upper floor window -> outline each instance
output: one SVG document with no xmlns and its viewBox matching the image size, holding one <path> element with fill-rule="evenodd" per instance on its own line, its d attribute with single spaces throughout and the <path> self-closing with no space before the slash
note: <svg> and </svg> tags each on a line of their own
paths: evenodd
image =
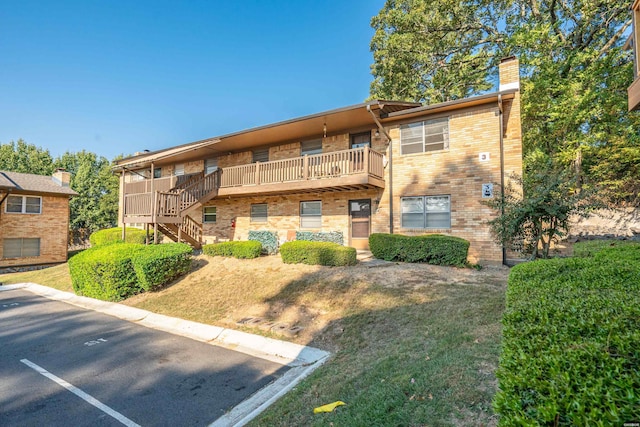
<svg viewBox="0 0 640 427">
<path fill-rule="evenodd" d="M 177 176 L 181 176 L 185 175 L 185 167 L 183 163 L 181 164 L 176 164 L 174 167 L 174 175 Z"/>
<path fill-rule="evenodd" d="M 268 162 L 269 160 L 269 150 L 267 147 L 266 149 L 262 149 L 256 150 L 253 151 L 253 155 L 252 162 L 254 163 L 259 162 L 263 163 L 264 162 Z"/>
<path fill-rule="evenodd" d="M 436 229 L 447 229 L 451 227 L 451 219 L 450 196 L 431 196 L 405 197 L 401 198 L 401 210 L 402 214 L 401 221 L 403 228 Z"/>
<path fill-rule="evenodd" d="M 449 128 L 448 117 L 442 119 L 438 119 L 418 122 L 402 125 L 400 127 L 401 154 L 410 154 L 449 149 Z"/>
<path fill-rule="evenodd" d="M 160 168 L 154 168 L 154 178 L 161 178 L 162 176 L 162 169 Z"/>
<path fill-rule="evenodd" d="M 355 148 L 361 148 L 367 146 L 371 147 L 371 132 L 369 131 L 350 135 L 350 148 L 354 149 Z"/>
<path fill-rule="evenodd" d="M 11 258 L 34 257 L 40 256 L 40 238 L 5 238 L 3 241 L 3 258 Z"/>
<path fill-rule="evenodd" d="M 251 209 L 250 216 L 251 222 L 267 222 L 268 218 L 267 213 L 267 204 L 252 204 Z"/>
<path fill-rule="evenodd" d="M 307 155 L 322 154 L 322 139 L 314 139 L 316 140 L 303 141 L 301 144 L 301 156 Z"/>
<path fill-rule="evenodd" d="M 216 158 L 212 158 L 210 159 L 206 159 L 205 162 L 205 175 L 207 175 L 214 172 L 218 170 L 218 159 Z"/>
<path fill-rule="evenodd" d="M 41 214 L 42 206 L 42 198 L 38 196 L 26 196 L 12 195 L 7 197 L 5 208 L 5 212 L 10 213 L 35 214 Z"/>
</svg>

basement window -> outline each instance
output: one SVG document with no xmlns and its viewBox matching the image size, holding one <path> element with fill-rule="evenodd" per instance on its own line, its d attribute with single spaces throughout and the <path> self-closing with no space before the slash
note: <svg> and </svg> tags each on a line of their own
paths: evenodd
<svg viewBox="0 0 640 427">
<path fill-rule="evenodd" d="M 422 229 L 449 229 L 451 226 L 451 219 L 450 196 L 433 196 L 405 197 L 401 198 L 401 209 L 402 215 L 401 222 L 403 228 Z"/>
<path fill-rule="evenodd" d="M 300 228 L 307 228 L 320 229 L 322 225 L 322 201 L 310 201 L 306 202 L 300 202 Z"/>
<path fill-rule="evenodd" d="M 203 207 L 203 223 L 216 223 L 217 217 L 217 208 L 215 207 L 210 206 L 207 206 Z"/>
<path fill-rule="evenodd" d="M 5 238 L 3 242 L 3 258 L 14 258 L 35 257 L 40 256 L 40 238 Z"/>
<path fill-rule="evenodd" d="M 268 222 L 267 209 L 267 204 L 252 204 L 251 207 L 250 218 L 251 222 L 259 222 L 264 223 Z"/>
</svg>

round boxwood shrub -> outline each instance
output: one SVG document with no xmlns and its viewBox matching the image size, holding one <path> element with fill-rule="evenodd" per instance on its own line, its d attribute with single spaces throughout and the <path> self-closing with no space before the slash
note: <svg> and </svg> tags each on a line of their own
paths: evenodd
<svg viewBox="0 0 640 427">
<path fill-rule="evenodd" d="M 122 242 L 122 227 L 116 227 L 114 228 L 105 229 L 94 232 L 90 235 L 89 240 L 93 247 L 107 244 L 115 242 Z M 126 232 L 126 243 L 144 244 L 146 241 L 146 232 L 140 229 L 127 227 Z"/>
<path fill-rule="evenodd" d="M 335 243 L 327 242 L 297 241 L 291 241 L 283 244 L 280 248 L 280 253 L 284 263 L 302 263 L 314 265 L 337 266 L 355 265 L 357 263 L 356 252 L 354 248 L 342 246 Z"/>
<path fill-rule="evenodd" d="M 192 248 L 186 244 L 178 243 L 145 246 L 145 245 L 125 243 L 113 243 L 94 247 L 77 254 L 70 259 L 68 264 L 74 290 L 76 294 L 111 301 L 118 301 L 141 292 L 150 290 L 164 284 L 189 271 L 191 263 Z"/>
</svg>

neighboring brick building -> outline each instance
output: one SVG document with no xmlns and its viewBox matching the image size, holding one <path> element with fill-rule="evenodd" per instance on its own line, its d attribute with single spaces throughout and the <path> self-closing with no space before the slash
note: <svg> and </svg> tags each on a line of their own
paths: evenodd
<svg viewBox="0 0 640 427">
<path fill-rule="evenodd" d="M 69 187 L 70 176 L 68 172 L 58 170 L 51 176 L 46 176 L 0 171 L 0 267 L 28 266 L 66 262 L 67 257 L 69 222 L 69 197 L 78 194 Z"/>
<path fill-rule="evenodd" d="M 157 229 L 175 239 L 180 238 L 198 246 L 200 242 L 247 239 L 249 230 L 276 230 L 281 241 L 293 239 L 296 230 L 341 231 L 347 245 L 366 248 L 370 232 L 387 232 L 411 235 L 437 233 L 459 236 L 471 242 L 469 257 L 471 262 L 498 263 L 505 261 L 501 247 L 494 242 L 486 222 L 497 214 L 484 204 L 513 173 L 522 174 L 519 71 L 517 58 L 506 58 L 500 65 L 500 87 L 498 92 L 424 107 L 416 103 L 378 100 L 281 122 L 151 153 L 147 152 L 119 161 L 116 168 L 121 174 L 120 223 L 157 225 Z"/>
</svg>

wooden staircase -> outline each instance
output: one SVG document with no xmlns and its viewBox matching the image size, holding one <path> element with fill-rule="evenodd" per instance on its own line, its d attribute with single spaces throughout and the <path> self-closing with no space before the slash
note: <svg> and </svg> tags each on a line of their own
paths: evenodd
<svg viewBox="0 0 640 427">
<path fill-rule="evenodd" d="M 180 183 L 166 192 L 157 192 L 156 215 L 156 223 L 160 231 L 166 236 L 175 242 L 185 242 L 197 249 L 202 248 L 202 225 L 194 220 L 189 214 L 217 195 L 220 181 L 220 172 L 216 171 L 209 174 L 199 173 Z"/>
</svg>

